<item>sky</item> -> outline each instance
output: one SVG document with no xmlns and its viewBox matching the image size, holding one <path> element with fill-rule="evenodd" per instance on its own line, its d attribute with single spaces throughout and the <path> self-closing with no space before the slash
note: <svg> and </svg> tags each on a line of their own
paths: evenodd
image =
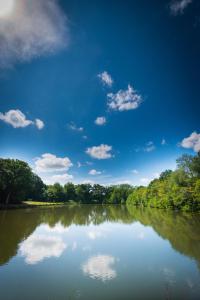
<svg viewBox="0 0 200 300">
<path fill-rule="evenodd" d="M 200 149 L 200 91 L 199 86 L 200 54 L 200 4 L 198 0 L 154 0 L 110 1 L 98 0 L 94 1 L 62 0 L 0 0 L 0 156 L 4 158 L 17 158 L 28 162 L 34 171 L 48 184 L 59 182 L 63 184 L 67 182 L 111 184 L 128 183 L 134 185 L 146 185 L 166 169 L 176 169 L 176 158 L 185 153 L 195 155 Z"/>
</svg>

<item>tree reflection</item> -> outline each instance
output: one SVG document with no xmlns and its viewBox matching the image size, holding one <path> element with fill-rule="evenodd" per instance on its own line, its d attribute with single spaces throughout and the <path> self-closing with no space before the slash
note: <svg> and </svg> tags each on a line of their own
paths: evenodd
<svg viewBox="0 0 200 300">
<path fill-rule="evenodd" d="M 32 209 L 26 210 L 22 210 L 0 211 L 0 265 L 7 263 L 10 259 L 16 255 L 21 242 L 27 239 L 40 224 L 46 224 L 52 228 L 58 223 L 66 228 L 75 225 L 86 225 L 93 224 L 97 225 L 106 222 L 114 222 L 130 224 L 139 221 L 141 224 L 151 226 L 157 234 L 159 234 L 162 238 L 167 239 L 175 250 L 196 260 L 200 267 L 200 218 L 199 214 L 193 214 L 155 209 L 140 209 L 133 206 L 109 205 L 78 205 L 74 206 Z"/>
</svg>

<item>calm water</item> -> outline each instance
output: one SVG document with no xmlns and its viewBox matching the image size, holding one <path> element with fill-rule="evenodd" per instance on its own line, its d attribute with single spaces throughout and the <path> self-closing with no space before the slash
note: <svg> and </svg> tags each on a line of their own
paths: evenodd
<svg viewBox="0 0 200 300">
<path fill-rule="evenodd" d="M 83 205 L 83 206 L 59 208 L 43 208 L 24 210 L 0 211 L 0 299 L 5 300 L 17 299 L 21 300 L 71 299 L 99 300 L 108 299 L 131 299 L 200 299 L 200 215 L 184 214 L 153 209 L 145 210 L 137 209 L 132 207 L 128 209 L 124 206 L 95 206 Z"/>
</svg>

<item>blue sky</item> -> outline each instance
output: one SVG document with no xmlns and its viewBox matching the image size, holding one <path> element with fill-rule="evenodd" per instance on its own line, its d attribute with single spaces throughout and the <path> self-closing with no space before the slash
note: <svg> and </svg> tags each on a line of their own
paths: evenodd
<svg viewBox="0 0 200 300">
<path fill-rule="evenodd" d="M 163 1 L 158 0 L 146 1 L 71 1 L 46 1 L 0 0 L 0 156 L 16 158 L 27 161 L 46 183 L 74 181 L 76 183 L 89 181 L 105 184 L 112 184 L 128 182 L 134 185 L 146 184 L 163 170 L 175 167 L 176 158 L 184 153 L 195 154 L 200 148 L 199 114 L 200 110 L 199 70 L 200 66 L 200 5 L 197 0 Z"/>
</svg>

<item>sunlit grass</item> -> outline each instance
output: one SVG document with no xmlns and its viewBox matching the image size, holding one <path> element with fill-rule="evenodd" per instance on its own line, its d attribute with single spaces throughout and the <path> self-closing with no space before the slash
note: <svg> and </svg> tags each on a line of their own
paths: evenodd
<svg viewBox="0 0 200 300">
<path fill-rule="evenodd" d="M 63 202 L 48 202 L 32 201 L 25 201 L 22 203 L 32 206 L 50 206 L 59 205 L 63 205 L 67 203 Z"/>
</svg>

